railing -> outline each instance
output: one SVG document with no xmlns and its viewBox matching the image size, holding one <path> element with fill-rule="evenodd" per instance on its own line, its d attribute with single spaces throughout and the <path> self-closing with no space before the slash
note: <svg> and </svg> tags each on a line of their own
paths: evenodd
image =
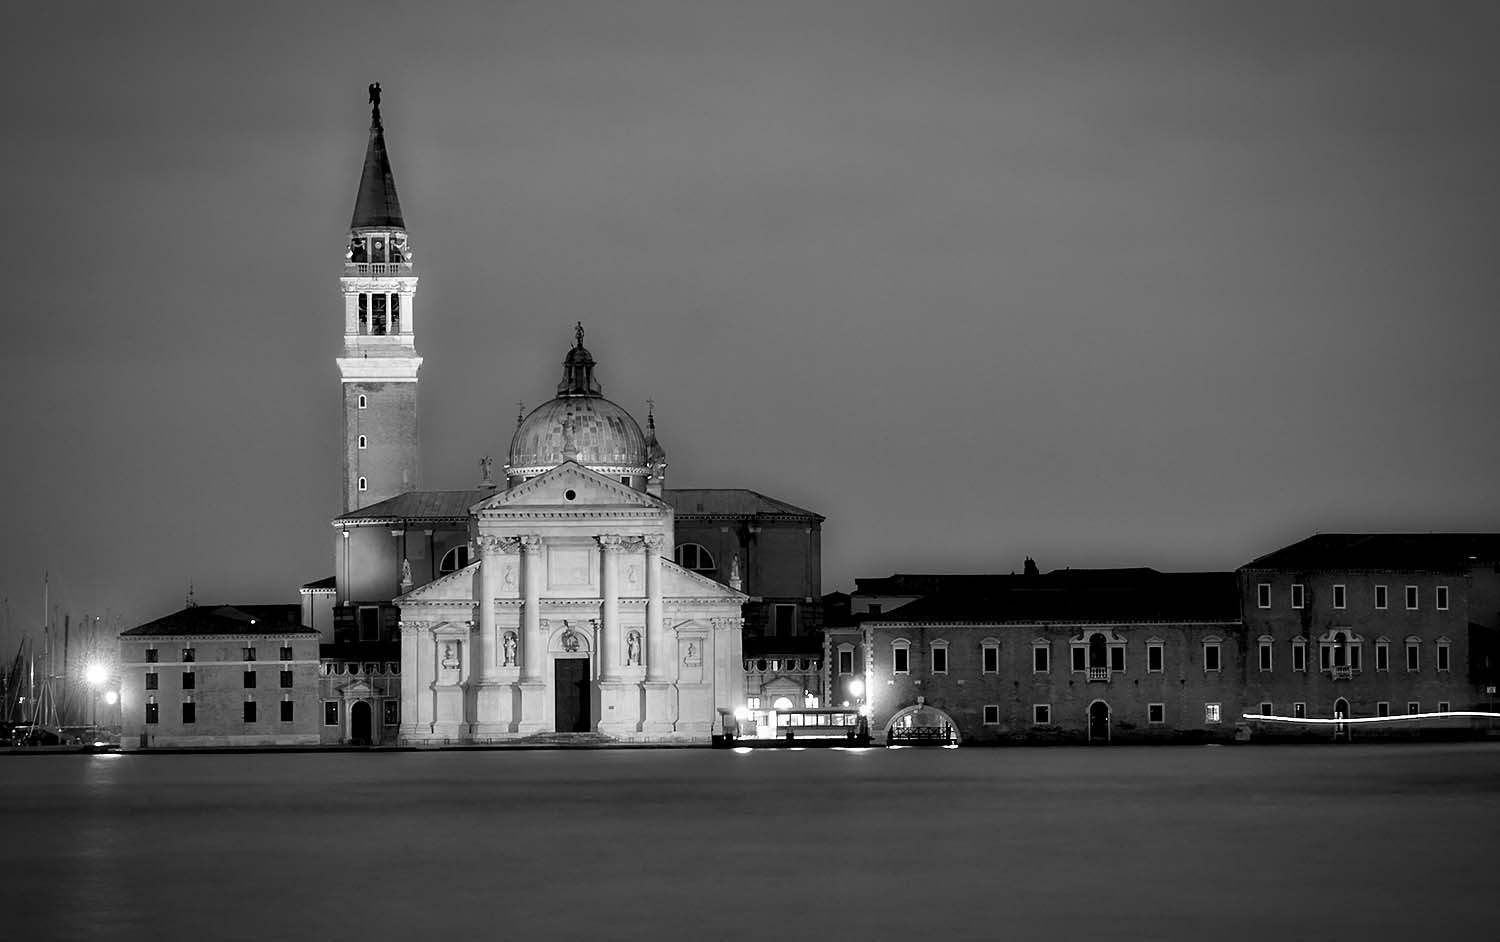
<svg viewBox="0 0 1500 942">
<path fill-rule="evenodd" d="M 1335 666 L 1331 668 L 1331 675 L 1333 680 L 1351 680 L 1353 676 L 1353 670 L 1351 666 Z"/>
<path fill-rule="evenodd" d="M 345 275 L 370 276 L 410 274 L 412 268 L 412 263 L 408 262 L 384 263 L 345 263 Z"/>
<path fill-rule="evenodd" d="M 950 727 L 922 726 L 896 727 L 892 728 L 888 737 L 888 743 L 948 743 L 952 741 L 952 731 Z"/>
<path fill-rule="evenodd" d="M 1096 681 L 1109 682 L 1111 670 L 1107 667 L 1089 667 L 1087 670 L 1087 680 L 1091 682 Z"/>
</svg>

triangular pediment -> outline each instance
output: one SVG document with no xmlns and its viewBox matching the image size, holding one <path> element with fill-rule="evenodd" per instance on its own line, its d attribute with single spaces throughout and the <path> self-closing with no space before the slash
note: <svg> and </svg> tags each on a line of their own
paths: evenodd
<svg viewBox="0 0 1500 942">
<path fill-rule="evenodd" d="M 670 507 L 664 501 L 569 460 L 521 484 L 475 503 L 469 510 L 476 515 L 497 515 L 513 509 L 531 511 L 540 508 L 567 511 L 584 509 L 603 510 L 628 510 L 665 515 L 670 513 Z"/>
<path fill-rule="evenodd" d="M 398 605 L 417 602 L 472 602 L 474 598 L 474 579 L 481 564 L 477 561 L 454 572 L 443 576 L 394 599 L 394 603 Z"/>
<path fill-rule="evenodd" d="M 748 599 L 748 595 L 707 577 L 693 572 L 663 558 L 661 564 L 663 586 L 662 591 L 663 596 L 669 598 L 721 598 L 741 603 Z"/>
</svg>

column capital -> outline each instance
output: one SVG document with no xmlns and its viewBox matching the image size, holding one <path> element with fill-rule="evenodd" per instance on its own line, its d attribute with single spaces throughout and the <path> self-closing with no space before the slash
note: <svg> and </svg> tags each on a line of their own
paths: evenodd
<svg viewBox="0 0 1500 942">
<path fill-rule="evenodd" d="M 398 624 L 398 628 L 401 634 L 405 635 L 410 634 L 418 634 L 430 627 L 430 623 L 425 621 L 409 620 L 401 620 Z"/>
<path fill-rule="evenodd" d="M 485 557 L 492 557 L 501 553 L 504 545 L 507 541 L 503 538 L 494 536 L 480 535 L 476 541 L 481 555 Z"/>
<path fill-rule="evenodd" d="M 609 554 L 616 552 L 622 547 L 623 540 L 621 536 L 617 534 L 601 534 L 596 537 L 602 552 Z"/>
<path fill-rule="evenodd" d="M 665 535 L 658 533 L 650 533 L 640 537 L 641 543 L 647 551 L 655 553 L 659 552 L 665 543 Z"/>
<path fill-rule="evenodd" d="M 521 551 L 527 555 L 533 555 L 539 552 L 541 548 L 542 542 L 540 535 L 534 534 L 530 534 L 515 537 Z"/>
</svg>

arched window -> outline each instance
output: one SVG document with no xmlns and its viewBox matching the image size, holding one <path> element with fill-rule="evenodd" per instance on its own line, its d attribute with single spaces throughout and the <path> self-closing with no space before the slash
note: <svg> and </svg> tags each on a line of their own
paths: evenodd
<svg viewBox="0 0 1500 942">
<path fill-rule="evenodd" d="M 791 710 L 793 707 L 792 702 L 788 697 L 777 697 L 773 704 L 773 710 L 781 711 Z"/>
<path fill-rule="evenodd" d="M 363 409 L 367 408 L 367 396 L 361 393 L 358 397 L 358 401 L 357 405 L 359 409 Z"/>
<path fill-rule="evenodd" d="M 357 483 L 357 487 L 358 491 L 363 492 L 367 490 L 367 479 L 363 476 L 359 476 Z"/>
<path fill-rule="evenodd" d="M 697 543 L 684 543 L 676 547 L 675 554 L 675 562 L 682 567 L 703 575 L 714 576 L 717 571 L 714 559 L 707 549 Z"/>
<path fill-rule="evenodd" d="M 470 561 L 469 547 L 465 544 L 451 549 L 442 557 L 439 567 L 439 575 L 455 572 L 469 565 Z"/>
<path fill-rule="evenodd" d="M 360 449 L 367 449 L 367 437 L 364 435 L 358 435 L 357 446 Z"/>
</svg>

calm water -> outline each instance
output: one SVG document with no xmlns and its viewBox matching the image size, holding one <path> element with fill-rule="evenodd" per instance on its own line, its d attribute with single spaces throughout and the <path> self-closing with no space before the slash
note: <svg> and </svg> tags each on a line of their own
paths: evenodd
<svg viewBox="0 0 1500 942">
<path fill-rule="evenodd" d="M 691 750 L 187 756 L 0 756 L 0 899 L 10 938 L 188 938 L 213 939 L 493 937 L 807 940 L 964 938 L 1493 939 L 1500 840 L 1500 744 L 1453 745 L 753 752 Z"/>
</svg>

